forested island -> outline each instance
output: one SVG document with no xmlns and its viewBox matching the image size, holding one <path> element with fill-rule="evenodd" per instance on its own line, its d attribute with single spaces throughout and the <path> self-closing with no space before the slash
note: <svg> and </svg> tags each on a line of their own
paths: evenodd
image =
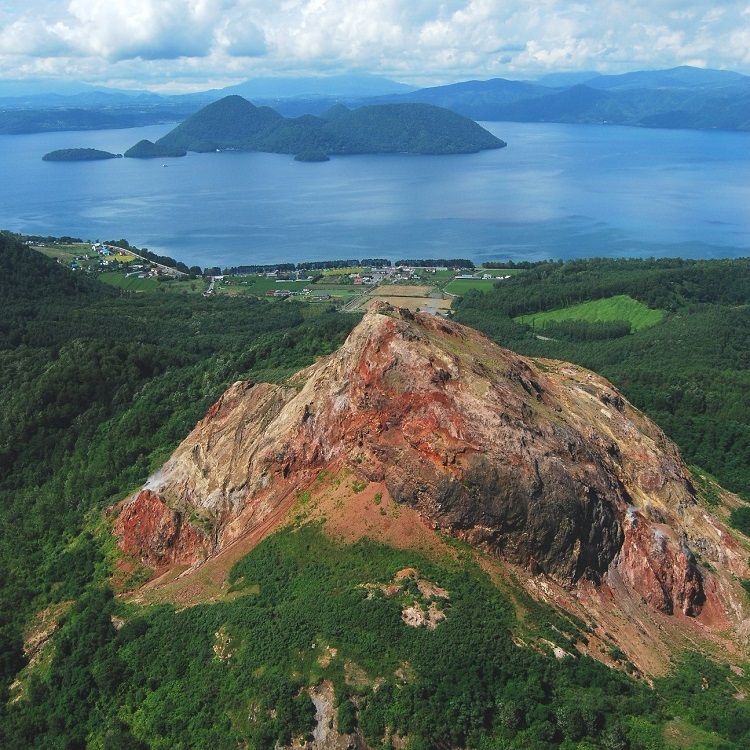
<svg viewBox="0 0 750 750">
<path fill-rule="evenodd" d="M 45 161 L 89 161 L 104 160 L 122 158 L 123 154 L 116 154 L 106 151 L 90 148 L 71 148 L 56 150 L 46 154 L 41 158 Z"/>
<path fill-rule="evenodd" d="M 124 156 L 146 156 L 161 157 L 174 156 L 176 151 L 208 152 L 219 150 L 256 151 L 295 154 L 318 153 L 322 155 L 380 153 L 457 154 L 473 153 L 485 149 L 502 148 L 506 144 L 470 119 L 446 109 L 426 104 L 390 104 L 366 106 L 351 110 L 341 105 L 335 106 L 319 117 L 307 115 L 297 118 L 286 118 L 269 107 L 257 107 L 240 96 L 234 95 L 226 97 L 203 108 L 154 143 L 143 141 L 127 151 Z"/>
</svg>

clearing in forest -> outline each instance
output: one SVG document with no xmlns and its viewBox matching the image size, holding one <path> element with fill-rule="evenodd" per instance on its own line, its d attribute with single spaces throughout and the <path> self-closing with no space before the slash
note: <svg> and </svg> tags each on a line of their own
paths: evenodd
<svg viewBox="0 0 750 750">
<path fill-rule="evenodd" d="M 666 313 L 662 310 L 653 310 L 627 295 L 619 295 L 608 298 L 586 302 L 555 310 L 525 315 L 514 318 L 515 322 L 531 325 L 536 329 L 544 328 L 545 323 L 575 320 L 589 322 L 609 322 L 623 320 L 630 322 L 632 332 L 660 323 Z"/>
</svg>

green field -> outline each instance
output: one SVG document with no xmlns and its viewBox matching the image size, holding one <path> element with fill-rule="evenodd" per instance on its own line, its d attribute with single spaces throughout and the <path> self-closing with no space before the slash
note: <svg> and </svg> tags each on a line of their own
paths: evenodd
<svg viewBox="0 0 750 750">
<path fill-rule="evenodd" d="M 322 291 L 331 294 L 332 299 L 323 301 L 336 304 L 346 304 L 352 297 L 357 296 L 363 292 L 363 287 L 349 284 L 338 284 L 325 282 L 315 283 L 308 281 L 276 281 L 276 278 L 254 275 L 231 276 L 217 283 L 215 289 L 216 293 L 234 295 L 247 294 L 267 298 L 267 291 L 286 290 L 301 293 L 293 298 L 300 301 L 317 302 L 321 301 L 314 296 L 314 291 Z M 313 292 L 308 295 L 301 294 L 304 289 L 309 289 Z"/>
<path fill-rule="evenodd" d="M 455 279 L 444 286 L 444 291 L 450 294 L 459 295 L 464 295 L 467 291 L 475 289 L 481 291 L 487 291 L 491 289 L 496 282 L 495 279 L 488 280 L 476 279 Z"/>
<path fill-rule="evenodd" d="M 65 261 L 70 261 L 74 260 L 76 256 L 82 255 L 93 258 L 98 258 L 97 253 L 93 252 L 89 243 L 63 244 L 56 243 L 54 244 L 36 245 L 32 248 L 47 256 Z"/>
<path fill-rule="evenodd" d="M 56 243 L 55 244 L 35 245 L 33 249 L 64 264 L 69 267 L 74 268 L 76 267 L 85 270 L 98 269 L 100 260 L 99 256 L 96 252 L 91 250 L 91 245 L 87 243 L 66 244 Z M 78 261 L 77 258 L 84 258 Z"/>
<path fill-rule="evenodd" d="M 127 276 L 118 272 L 106 272 L 99 275 L 99 280 L 114 287 L 128 291 L 152 291 L 156 290 L 158 286 L 158 280 L 154 277 L 145 278 L 140 278 L 136 275 L 132 276 Z"/>
<path fill-rule="evenodd" d="M 439 283 L 443 281 L 449 280 L 456 276 L 456 272 L 452 270 L 444 271 L 426 272 L 422 269 L 418 269 L 418 275 L 424 280 L 428 279 L 432 282 Z"/>
<path fill-rule="evenodd" d="M 609 298 L 583 303 L 552 311 L 521 316 L 513 320 L 518 323 L 528 324 L 537 329 L 542 328 L 546 322 L 557 322 L 575 320 L 589 322 L 609 322 L 619 320 L 626 320 L 630 322 L 632 331 L 652 326 L 660 322 L 666 313 L 661 310 L 652 310 L 645 305 L 626 295 L 618 295 Z"/>
<path fill-rule="evenodd" d="M 497 277 L 510 276 L 518 275 L 526 272 L 526 269 L 522 268 L 490 268 L 478 267 L 475 272 L 483 274 L 487 273 Z"/>
<path fill-rule="evenodd" d="M 300 292 L 305 288 L 311 288 L 311 282 L 303 281 L 298 282 L 290 280 L 277 282 L 276 278 L 254 275 L 238 275 L 227 277 L 216 284 L 216 293 L 241 294 L 249 294 L 259 296 L 265 296 L 267 292 L 285 289 Z"/>
<path fill-rule="evenodd" d="M 359 266 L 361 267 L 348 267 L 332 269 L 326 269 L 321 272 L 323 276 L 347 276 L 350 274 L 367 274 L 371 272 L 371 268 L 369 267 Z M 310 270 L 310 276 L 317 272 Z"/>
</svg>

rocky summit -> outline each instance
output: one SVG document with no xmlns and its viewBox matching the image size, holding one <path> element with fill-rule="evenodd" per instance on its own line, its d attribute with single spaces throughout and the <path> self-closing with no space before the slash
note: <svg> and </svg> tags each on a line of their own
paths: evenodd
<svg viewBox="0 0 750 750">
<path fill-rule="evenodd" d="M 145 487 L 123 503 L 113 526 L 121 548 L 151 567 L 164 569 L 179 563 L 198 566 L 245 536 L 274 529 L 301 494 L 321 478 L 346 471 L 363 483 L 380 483 L 396 503 L 414 509 L 426 526 L 463 541 L 537 579 L 567 591 L 620 591 L 654 612 L 700 620 L 704 615 L 723 628 L 731 619 L 730 577 L 747 575 L 745 557 L 725 527 L 699 503 L 691 477 L 673 443 L 606 380 L 578 366 L 553 360 L 524 358 L 502 348 L 474 330 L 428 314 L 411 312 L 381 303 L 371 308 L 340 350 L 301 372 L 285 385 L 234 383 Z"/>
</svg>

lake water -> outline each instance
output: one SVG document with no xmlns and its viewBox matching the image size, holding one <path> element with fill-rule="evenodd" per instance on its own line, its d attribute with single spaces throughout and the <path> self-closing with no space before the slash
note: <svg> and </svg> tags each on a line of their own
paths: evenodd
<svg viewBox="0 0 750 750">
<path fill-rule="evenodd" d="M 91 240 L 127 238 L 131 243 L 201 266 L 373 257 L 466 257 L 476 260 L 530 260 L 601 256 L 737 257 L 750 255 L 750 133 L 651 130 L 621 127 L 550 124 L 481 123 L 509 143 L 507 148 L 470 155 L 446 156 L 377 155 L 337 157 L 326 163 L 298 163 L 288 156 L 256 153 L 190 154 L 182 159 L 52 163 L 41 161 L 42 154 L 58 148 L 91 147 L 121 153 L 142 138 L 156 139 L 172 128 L 168 125 L 124 130 L 0 136 L 0 228 L 31 234 L 79 236 Z"/>
</svg>

